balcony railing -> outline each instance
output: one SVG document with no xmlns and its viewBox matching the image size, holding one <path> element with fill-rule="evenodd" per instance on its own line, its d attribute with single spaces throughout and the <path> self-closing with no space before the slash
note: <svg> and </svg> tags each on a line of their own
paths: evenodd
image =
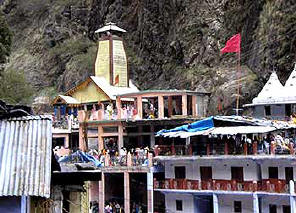
<svg viewBox="0 0 296 213">
<path fill-rule="evenodd" d="M 53 120 L 53 124 L 52 124 L 54 129 L 64 129 L 62 130 L 78 129 L 79 127 L 79 122 L 77 118 L 69 116 L 64 116 L 66 117 L 63 117 L 59 119 L 55 119 Z"/>
<path fill-rule="evenodd" d="M 292 142 L 287 148 L 286 146 L 285 150 L 281 150 L 280 147 L 275 145 L 276 144 L 271 144 L 270 149 L 271 150 L 259 150 L 257 149 L 257 145 L 256 143 L 252 144 L 252 150 L 248 149 L 247 145 L 246 143 L 241 146 L 236 147 L 229 150 L 227 145 L 217 146 L 211 146 L 210 144 L 206 144 L 206 145 L 207 146 L 202 149 L 199 148 L 197 153 L 194 149 L 191 144 L 187 145 L 157 145 L 154 150 L 156 156 L 167 156 L 178 155 L 185 156 L 200 155 L 198 156 L 207 155 L 209 156 L 214 155 L 246 155 L 279 154 L 288 154 L 295 155 L 295 147 L 294 149 Z"/>
<path fill-rule="evenodd" d="M 158 181 L 154 178 L 154 189 L 167 189 L 190 190 L 210 190 L 233 191 L 240 191 L 249 192 L 262 191 L 274 193 L 289 193 L 289 184 L 287 184 L 285 180 L 275 179 L 268 179 L 260 181 L 246 181 L 224 180 L 211 180 L 203 181 L 183 179 L 167 179 L 162 181 Z"/>
</svg>

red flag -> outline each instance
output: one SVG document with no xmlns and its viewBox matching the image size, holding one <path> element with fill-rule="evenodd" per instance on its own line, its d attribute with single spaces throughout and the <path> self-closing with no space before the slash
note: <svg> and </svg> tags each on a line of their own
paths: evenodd
<svg viewBox="0 0 296 213">
<path fill-rule="evenodd" d="M 115 80 L 114 85 L 119 84 L 119 76 L 118 74 L 115 78 Z"/>
<path fill-rule="evenodd" d="M 221 50 L 221 54 L 229 52 L 240 52 L 241 35 L 239 34 L 237 34 L 233 36 L 226 42 L 226 46 L 222 49 Z"/>
</svg>

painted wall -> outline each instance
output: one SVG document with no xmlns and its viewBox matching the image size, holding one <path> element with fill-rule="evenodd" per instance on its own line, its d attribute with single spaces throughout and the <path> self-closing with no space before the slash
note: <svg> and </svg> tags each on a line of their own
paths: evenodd
<svg viewBox="0 0 296 213">
<path fill-rule="evenodd" d="M 92 82 L 90 82 L 86 87 L 79 89 L 72 94 L 72 97 L 83 103 L 105 101 L 109 100 L 108 96 L 101 90 Z"/>
<path fill-rule="evenodd" d="M 115 86 L 126 87 L 128 86 L 128 78 L 127 63 L 127 59 L 123 43 L 123 41 L 119 40 L 113 40 L 113 73 L 114 71 L 113 77 L 113 81 L 115 84 L 116 80 L 116 76 L 118 76 L 119 80 L 118 84 Z"/>
<path fill-rule="evenodd" d="M 283 104 L 278 105 L 276 104 L 271 104 L 273 105 L 269 105 L 271 110 L 271 116 L 267 116 L 274 119 L 284 119 L 285 117 L 285 105 Z M 255 106 L 253 109 L 253 113 L 254 117 L 261 118 L 266 117 L 265 114 L 265 110 L 264 105 L 258 105 L 260 106 Z"/>
<path fill-rule="evenodd" d="M 262 212 L 269 212 L 269 206 L 270 204 L 277 205 L 277 213 L 282 213 L 283 211 L 283 205 L 285 205 L 289 206 L 290 204 L 289 197 L 281 196 L 266 196 L 261 198 L 262 210 Z"/>
<path fill-rule="evenodd" d="M 244 180 L 246 181 L 259 180 L 259 175 L 258 168 L 257 164 L 250 160 L 241 160 L 241 159 L 229 161 L 225 160 L 208 160 L 202 159 L 195 162 L 186 161 L 168 162 L 165 163 L 165 178 L 175 178 L 174 169 L 175 166 L 186 166 L 186 179 L 200 180 L 200 166 L 212 166 L 212 173 L 213 179 L 231 180 L 231 166 L 241 167 L 240 166 L 244 168 Z"/>
<path fill-rule="evenodd" d="M 279 179 L 285 179 L 285 167 L 293 167 L 293 172 L 294 180 L 296 180 L 296 173 L 295 175 L 296 170 L 296 166 L 293 166 L 291 162 L 289 161 L 285 161 L 287 162 L 272 160 L 274 161 L 268 160 L 270 161 L 264 161 L 261 166 L 262 175 L 262 179 L 267 179 L 269 178 L 268 167 L 278 167 L 278 173 Z"/>
<path fill-rule="evenodd" d="M 11 196 L 9 197 L 0 197 L 0 212 L 3 213 L 7 212 L 8 213 L 21 213 L 21 197 Z"/>
<path fill-rule="evenodd" d="M 219 209 L 219 213 L 233 213 L 234 211 L 234 201 L 241 201 L 242 205 L 242 213 L 253 213 L 253 203 L 252 196 L 248 196 L 230 195 L 218 195 Z"/>
<path fill-rule="evenodd" d="M 95 75 L 98 76 L 103 77 L 108 81 L 106 82 L 110 82 L 110 47 L 109 40 L 102 40 L 104 41 L 99 41 L 98 48 L 97 56 L 95 64 Z"/>
<path fill-rule="evenodd" d="M 180 213 L 185 212 L 183 213 L 195 212 L 194 209 L 194 199 L 193 195 L 187 194 L 167 193 L 169 194 L 165 194 L 165 200 L 166 208 L 166 212 L 170 213 L 175 212 Z M 181 211 L 176 211 L 176 200 L 182 200 L 183 204 L 183 210 Z"/>
</svg>

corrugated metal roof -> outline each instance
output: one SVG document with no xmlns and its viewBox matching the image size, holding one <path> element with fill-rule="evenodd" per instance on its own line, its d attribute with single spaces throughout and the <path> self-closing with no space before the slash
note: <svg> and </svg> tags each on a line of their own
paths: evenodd
<svg viewBox="0 0 296 213">
<path fill-rule="evenodd" d="M 52 146 L 52 135 L 51 131 L 52 125 L 50 117 L 44 116 L 25 116 L 27 117 L 22 117 L 5 120 L 0 120 L 0 196 L 20 196 L 24 195 L 50 197 L 51 160 Z"/>
</svg>

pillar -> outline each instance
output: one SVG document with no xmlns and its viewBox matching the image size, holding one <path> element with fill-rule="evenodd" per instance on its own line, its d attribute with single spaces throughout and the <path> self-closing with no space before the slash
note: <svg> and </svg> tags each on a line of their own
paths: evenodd
<svg viewBox="0 0 296 213">
<path fill-rule="evenodd" d="M 206 144 L 207 150 L 207 155 L 210 155 L 210 144 L 208 143 Z"/>
<path fill-rule="evenodd" d="M 192 115 L 193 117 L 197 117 L 197 96 L 196 95 L 192 95 Z"/>
<path fill-rule="evenodd" d="M 124 146 L 123 141 L 123 127 L 121 122 L 118 126 L 118 150 L 119 148 L 118 152 L 120 149 L 120 148 Z"/>
<path fill-rule="evenodd" d="M 296 208 L 295 193 L 295 185 L 293 180 L 290 180 L 289 184 L 290 196 L 290 207 L 291 213 L 296 213 Z"/>
<path fill-rule="evenodd" d="M 116 97 L 116 103 L 117 115 L 117 119 L 121 119 L 121 101 L 120 97 Z"/>
<path fill-rule="evenodd" d="M 150 147 L 154 147 L 155 145 L 155 140 L 154 127 L 152 124 L 150 127 L 150 133 L 151 131 L 150 138 Z"/>
<path fill-rule="evenodd" d="M 104 148 L 104 141 L 102 136 L 103 134 L 103 128 L 100 124 L 98 127 L 98 146 L 99 150 L 105 149 Z"/>
<path fill-rule="evenodd" d="M 129 174 L 126 170 L 124 173 L 124 212 L 130 212 L 130 183 Z"/>
<path fill-rule="evenodd" d="M 252 147 L 253 145 L 252 149 L 253 147 L 253 155 L 257 155 L 257 148 L 258 146 L 256 140 L 254 143 L 253 141 Z"/>
<path fill-rule="evenodd" d="M 99 211 L 100 213 L 104 213 L 105 201 L 105 176 L 103 172 L 101 174 L 101 181 L 99 181 Z"/>
<path fill-rule="evenodd" d="M 86 151 L 85 143 L 84 132 L 86 130 L 82 129 L 84 128 L 84 124 L 79 124 L 79 149 L 82 151 Z"/>
<path fill-rule="evenodd" d="M 187 94 L 183 95 L 182 96 L 182 114 L 183 116 L 187 116 Z"/>
<path fill-rule="evenodd" d="M 168 117 L 171 117 L 173 114 L 173 109 L 172 100 L 172 96 L 168 96 Z"/>
<path fill-rule="evenodd" d="M 143 113 L 142 102 L 142 98 L 143 97 L 139 96 L 137 98 L 137 112 L 140 119 L 144 118 L 143 117 Z"/>
<path fill-rule="evenodd" d="M 213 213 L 219 213 L 219 209 L 218 196 L 215 194 L 213 194 L 213 211 L 214 209 Z"/>
<path fill-rule="evenodd" d="M 225 142 L 224 147 L 224 154 L 227 155 L 228 155 L 228 144 L 229 143 Z"/>
<path fill-rule="evenodd" d="M 293 155 L 295 155 L 295 151 L 293 143 L 289 143 L 290 154 Z"/>
<path fill-rule="evenodd" d="M 273 155 L 275 155 L 275 151 L 276 147 L 275 142 L 271 142 L 271 147 L 270 148 L 272 156 Z"/>
<path fill-rule="evenodd" d="M 259 213 L 259 202 L 258 195 L 254 193 L 253 194 L 253 212 L 255 213 Z"/>
<path fill-rule="evenodd" d="M 248 144 L 245 142 L 243 145 L 243 149 L 244 155 L 247 155 L 248 153 Z"/>
<path fill-rule="evenodd" d="M 158 118 L 164 118 L 164 100 L 163 96 L 158 96 Z"/>
<path fill-rule="evenodd" d="M 151 213 L 155 212 L 154 211 L 153 206 L 153 173 L 150 168 L 150 170 L 147 174 L 147 207 L 148 211 L 146 212 Z"/>
</svg>

